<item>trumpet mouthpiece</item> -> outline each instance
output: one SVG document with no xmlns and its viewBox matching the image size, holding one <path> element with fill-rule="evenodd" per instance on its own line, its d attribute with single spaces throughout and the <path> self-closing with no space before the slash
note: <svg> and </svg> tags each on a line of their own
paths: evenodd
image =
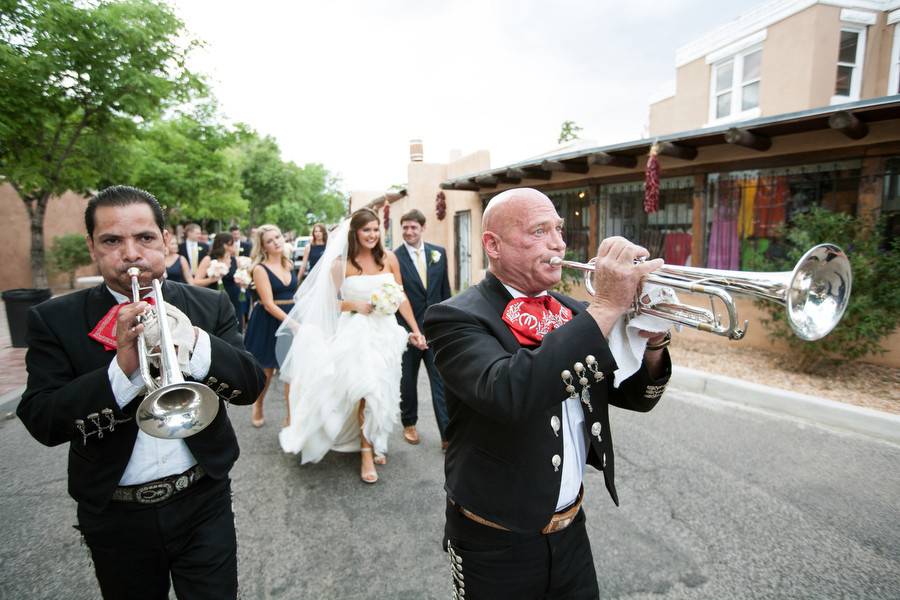
<svg viewBox="0 0 900 600">
<path fill-rule="evenodd" d="M 558 266 L 562 265 L 563 261 L 563 259 L 559 257 L 551 257 L 547 262 L 552 266 Z"/>
<path fill-rule="evenodd" d="M 138 267 L 129 267 L 131 268 L 127 269 L 127 273 L 130 277 L 134 277 L 139 276 L 141 271 Z"/>
</svg>

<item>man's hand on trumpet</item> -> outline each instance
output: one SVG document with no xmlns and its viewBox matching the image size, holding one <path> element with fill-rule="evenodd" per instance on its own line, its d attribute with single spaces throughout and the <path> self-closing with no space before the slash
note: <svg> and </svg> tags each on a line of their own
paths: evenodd
<svg viewBox="0 0 900 600">
<path fill-rule="evenodd" d="M 662 259 L 647 260 L 636 264 L 636 260 L 648 258 L 649 252 L 644 248 L 632 243 L 620 236 L 603 239 L 598 249 L 593 280 L 595 294 L 588 308 L 604 335 L 608 336 L 615 322 L 631 309 L 644 277 L 664 264 Z"/>
<path fill-rule="evenodd" d="M 119 311 L 116 322 L 116 358 L 121 371 L 130 377 L 139 369 L 139 361 L 136 341 L 144 329 L 144 325 L 139 322 L 139 317 L 144 314 L 149 307 L 149 303 L 141 301 L 141 302 L 125 304 Z"/>
</svg>

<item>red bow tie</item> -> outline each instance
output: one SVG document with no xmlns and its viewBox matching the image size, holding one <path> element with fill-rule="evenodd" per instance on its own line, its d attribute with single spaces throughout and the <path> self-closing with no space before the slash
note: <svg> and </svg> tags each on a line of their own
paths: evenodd
<svg viewBox="0 0 900 600">
<path fill-rule="evenodd" d="M 90 338 L 103 344 L 104 350 L 108 351 L 117 349 L 116 334 L 116 324 L 118 315 L 121 308 L 132 302 L 124 302 L 113 306 L 100 320 L 88 335 Z M 142 300 L 150 304 L 154 304 L 154 300 L 152 296 L 148 296 Z"/>
<path fill-rule="evenodd" d="M 524 346 L 540 346 L 544 335 L 568 322 L 572 317 L 571 310 L 563 306 L 552 296 L 547 294 L 539 297 L 523 297 L 514 299 L 509 302 L 504 310 L 502 319 L 508 326 L 520 344 Z"/>
</svg>

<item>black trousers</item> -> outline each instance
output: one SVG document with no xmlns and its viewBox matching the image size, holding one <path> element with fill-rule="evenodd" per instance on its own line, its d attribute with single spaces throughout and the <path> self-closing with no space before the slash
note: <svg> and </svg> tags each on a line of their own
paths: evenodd
<svg viewBox="0 0 900 600">
<path fill-rule="evenodd" d="M 402 359 L 401 400 L 401 422 L 404 427 L 417 424 L 418 418 L 418 404 L 417 385 L 420 363 L 424 360 L 431 387 L 431 393 L 433 406 L 441 439 L 446 440 L 445 433 L 449 419 L 445 402 L 443 383 L 434 363 L 434 353 L 432 348 L 423 351 L 410 345 L 404 353 Z"/>
<path fill-rule="evenodd" d="M 462 515 L 457 508 L 447 502 L 444 547 L 448 554 L 455 593 L 452 597 L 468 600 L 536 600 L 540 599 L 593 600 L 599 598 L 599 590 L 590 545 L 585 526 L 585 516 L 583 508 L 569 527 L 552 534 L 523 534 L 499 530 L 479 524 Z"/>
<path fill-rule="evenodd" d="M 113 502 L 100 515 L 78 508 L 79 527 L 90 550 L 103 597 L 107 599 L 133 599 L 168 600 L 170 575 L 178 599 L 227 600 L 237 598 L 236 538 L 229 480 L 216 480 L 206 477 L 171 500 L 154 505 Z"/>
</svg>

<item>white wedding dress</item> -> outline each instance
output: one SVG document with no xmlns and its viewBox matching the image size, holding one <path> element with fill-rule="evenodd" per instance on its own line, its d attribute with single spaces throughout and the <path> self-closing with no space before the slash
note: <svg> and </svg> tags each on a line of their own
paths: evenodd
<svg viewBox="0 0 900 600">
<path fill-rule="evenodd" d="M 329 450 L 357 453 L 360 449 L 358 414 L 359 400 L 365 397 L 364 434 L 379 455 L 387 451 L 388 437 L 399 420 L 401 357 L 407 346 L 408 332 L 397 323 L 395 316 L 372 312 L 367 315 L 343 311 L 339 317 L 335 334 L 329 338 L 313 323 L 302 323 L 292 346 L 290 363 L 282 377 L 290 382 L 290 404 L 291 424 L 280 431 L 279 439 L 284 452 L 301 453 L 301 463 L 319 462 Z M 373 275 L 346 276 L 340 288 L 343 300 L 369 301 L 373 291 L 394 278 L 391 272 Z"/>
</svg>

